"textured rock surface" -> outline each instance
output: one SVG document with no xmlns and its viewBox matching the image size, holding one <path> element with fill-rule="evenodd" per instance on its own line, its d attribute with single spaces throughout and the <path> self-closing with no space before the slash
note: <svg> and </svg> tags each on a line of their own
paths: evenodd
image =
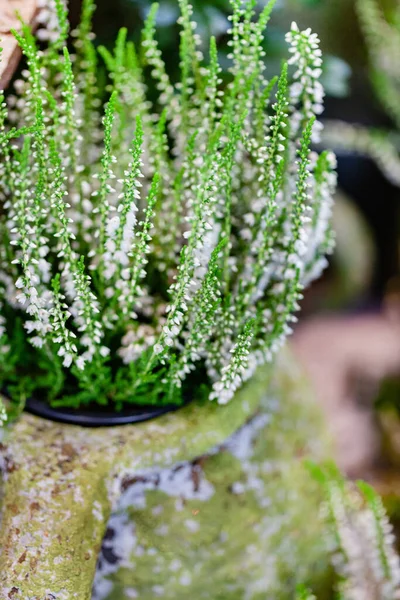
<svg viewBox="0 0 400 600">
<path fill-rule="evenodd" d="M 264 598 L 267 588 L 275 597 L 289 598 L 297 576 L 304 581 L 312 569 L 316 578 L 325 571 L 325 557 L 317 517 L 317 502 L 313 486 L 302 464 L 303 456 L 322 457 L 326 451 L 321 435 L 322 427 L 315 407 L 307 401 L 307 391 L 286 357 L 276 366 L 273 389 L 267 392 L 269 376 L 265 371 L 243 388 L 232 403 L 226 407 L 191 405 L 176 413 L 142 425 L 94 430 L 54 424 L 26 415 L 5 435 L 2 451 L 4 476 L 0 549 L 0 598 L 19 600 L 91 599 L 97 556 L 112 512 L 98 565 L 93 598 L 112 600 L 131 598 L 217 598 Z"/>
<path fill-rule="evenodd" d="M 275 429 L 281 417 L 261 412 L 214 453 L 192 462 L 180 463 L 171 469 L 144 471 L 125 481 L 126 489 L 115 512 L 111 517 L 103 544 L 95 580 L 93 600 L 127 600 L 131 598 L 150 599 L 161 597 L 168 600 L 186 599 L 231 600 L 293 598 L 296 584 L 310 579 L 315 584 L 326 575 L 326 540 L 321 534 L 321 524 L 316 517 L 318 513 L 318 494 L 314 493 L 301 461 L 293 459 L 293 451 L 300 457 L 306 448 L 300 437 L 288 444 L 286 431 L 281 434 Z"/>
</svg>

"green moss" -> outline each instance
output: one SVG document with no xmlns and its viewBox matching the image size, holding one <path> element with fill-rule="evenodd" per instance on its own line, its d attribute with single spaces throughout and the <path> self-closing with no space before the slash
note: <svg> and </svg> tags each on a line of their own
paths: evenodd
<svg viewBox="0 0 400 600">
<path fill-rule="evenodd" d="M 128 564 L 109 577 L 114 587 L 106 600 L 127 600 L 135 594 L 145 600 L 161 596 L 166 600 L 182 600 L 188 597 L 227 600 L 292 598 L 298 582 L 309 581 L 326 596 L 326 585 L 330 575 L 327 546 L 330 540 L 320 533 L 324 527 L 318 517 L 321 491 L 311 479 L 303 464 L 303 456 L 323 454 L 325 444 L 321 444 L 319 415 L 307 402 L 297 403 L 291 376 L 280 378 L 277 395 L 281 401 L 278 408 L 272 411 L 266 424 L 257 432 L 252 445 L 251 458 L 233 456 L 229 445 L 218 453 L 200 460 L 201 475 L 215 491 L 208 499 L 185 499 L 181 502 L 175 497 L 153 489 L 145 493 L 146 508 L 131 508 L 128 513 L 136 535 L 136 542 Z M 271 410 L 273 401 L 264 405 L 263 411 Z M 305 390 L 300 385 L 299 396 Z"/>
<path fill-rule="evenodd" d="M 134 587 L 140 599 L 155 598 L 155 589 L 163 590 L 162 597 L 168 600 L 182 600 L 188 596 L 198 599 L 205 598 L 239 600 L 248 597 L 256 599 L 289 598 L 300 581 L 310 579 L 314 582 L 327 572 L 327 554 L 324 540 L 320 537 L 321 523 L 316 519 L 318 495 L 310 498 L 311 486 L 301 466 L 284 474 L 279 467 L 275 472 L 263 474 L 264 498 L 270 502 L 262 507 L 256 493 L 250 490 L 242 494 L 233 494 L 230 482 L 246 482 L 246 475 L 239 461 L 226 454 L 209 458 L 204 467 L 206 478 L 215 487 L 215 493 L 209 501 L 202 503 L 193 499 L 186 502 L 180 511 L 176 510 L 175 499 L 156 491 L 148 493 L 146 511 L 131 511 L 131 518 L 135 522 L 137 538 L 142 554 L 133 557 L 129 567 L 120 569 L 112 579 L 114 586 L 108 600 L 127 600 L 129 596 L 126 591 Z M 155 518 L 152 510 L 161 505 L 165 509 Z M 155 531 L 163 531 L 163 525 L 168 527 L 166 537 L 156 535 Z M 192 531 L 193 523 L 197 524 L 198 530 Z"/>
<path fill-rule="evenodd" d="M 97 556 L 110 512 L 121 492 L 121 482 L 138 472 L 156 466 L 160 468 L 205 455 L 239 429 L 261 406 L 270 421 L 257 433 L 250 461 L 238 460 L 227 448 L 201 461 L 203 475 L 214 488 L 214 493 L 207 502 L 192 500 L 184 503 L 182 511 L 176 510 L 176 499 L 156 490 L 146 494 L 147 507 L 144 511 L 130 510 L 141 545 L 149 549 L 156 545 L 156 552 L 135 557 L 135 568 L 120 570 L 115 576 L 115 589 L 111 599 L 125 598 L 123 589 L 141 586 L 145 598 L 151 598 L 148 581 L 168 581 L 167 597 L 180 600 L 168 567 L 176 554 L 182 562 L 181 577 L 193 576 L 191 585 L 182 587 L 182 599 L 188 593 L 197 599 L 206 582 L 213 599 L 242 598 L 249 576 L 254 583 L 267 580 L 280 586 L 285 579 L 289 590 L 295 566 L 301 581 L 311 572 L 324 571 L 325 563 L 319 524 L 316 519 L 318 498 L 314 496 L 314 487 L 302 465 L 302 457 L 311 455 L 316 459 L 327 451 L 319 412 L 307 400 L 308 391 L 290 360 L 283 356 L 275 368 L 273 388 L 266 394 L 270 373 L 264 370 L 239 392 L 234 401 L 226 407 L 211 404 L 199 407 L 194 404 L 174 413 L 143 425 L 94 430 L 51 423 L 26 414 L 8 433 L 2 452 L 6 467 L 0 539 L 0 597 L 18 600 L 28 597 L 43 600 L 50 591 L 59 598 L 89 600 Z M 264 490 L 262 496 L 247 483 L 253 477 L 260 479 Z M 191 532 L 183 523 L 189 519 L 200 522 L 199 531 Z M 245 494 L 232 494 L 232 485 L 239 482 L 246 486 Z M 154 533 L 162 522 L 170 528 L 165 537 Z M 162 504 L 162 516 L 153 515 L 151 508 Z M 259 558 L 247 549 L 252 546 L 260 550 Z M 270 527 L 272 534 L 263 535 Z"/>
</svg>

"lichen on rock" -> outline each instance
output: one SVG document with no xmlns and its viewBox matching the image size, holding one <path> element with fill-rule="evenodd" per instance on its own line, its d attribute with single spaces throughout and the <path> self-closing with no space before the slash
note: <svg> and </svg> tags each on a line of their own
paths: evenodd
<svg viewBox="0 0 400 600">
<path fill-rule="evenodd" d="M 225 407 L 214 405 L 198 406 L 194 403 L 175 413 L 142 425 L 92 430 L 47 422 L 26 414 L 8 433 L 2 447 L 3 479 L 3 498 L 0 540 L 0 596 L 14 600 L 91 599 L 124 600 L 130 598 L 175 598 L 250 599 L 289 597 L 298 576 L 301 581 L 323 577 L 328 561 L 317 516 L 318 493 L 302 463 L 303 456 L 324 457 L 327 447 L 318 410 L 307 399 L 309 391 L 286 354 L 275 364 L 273 382 L 269 387 L 270 373 L 264 369 L 236 395 L 235 401 Z"/>
<path fill-rule="evenodd" d="M 289 400 L 284 408 L 276 390 L 265 398 L 257 414 L 225 442 L 197 460 L 179 463 L 168 469 L 142 471 L 124 483 L 125 490 L 109 523 L 98 564 L 92 600 L 127 600 L 131 598 L 178 600 L 186 598 L 233 600 L 276 598 L 290 598 L 297 583 L 308 579 L 323 580 L 327 565 L 327 539 L 321 536 L 321 522 L 317 519 L 319 495 L 302 464 L 301 457 L 316 450 L 312 419 Z"/>
</svg>

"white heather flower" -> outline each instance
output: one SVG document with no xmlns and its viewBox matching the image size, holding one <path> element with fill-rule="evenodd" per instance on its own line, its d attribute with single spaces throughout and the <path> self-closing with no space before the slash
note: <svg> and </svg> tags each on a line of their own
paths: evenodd
<svg viewBox="0 0 400 600">
<path fill-rule="evenodd" d="M 317 468 L 321 472 L 327 497 L 327 503 L 338 547 L 332 561 L 340 577 L 340 592 L 343 597 L 353 600 L 379 598 L 383 600 L 394 600 L 400 597 L 400 561 L 394 547 L 395 539 L 381 500 L 373 489 L 362 481 L 358 485 L 358 489 L 352 484 L 345 482 L 338 473 L 325 472 Z"/>
<path fill-rule="evenodd" d="M 292 129 L 295 131 L 299 129 L 300 124 L 306 122 L 315 115 L 320 115 L 323 111 L 324 90 L 322 85 L 319 80 L 322 73 L 322 54 L 319 48 L 319 39 L 317 35 L 313 33 L 308 29 L 300 31 L 296 23 L 292 23 L 291 31 L 286 36 L 286 40 L 290 45 L 289 51 L 292 55 L 288 62 L 296 66 L 296 71 L 294 75 L 295 82 L 290 86 L 290 98 L 293 109 L 291 120 Z M 312 138 L 315 143 L 320 141 L 322 126 L 321 122 L 315 121 L 313 129 L 313 134 Z"/>
<path fill-rule="evenodd" d="M 223 367 L 221 379 L 213 384 L 213 389 L 210 395 L 210 400 L 216 399 L 219 404 L 225 404 L 231 400 L 238 387 L 241 385 L 243 372 L 247 369 L 248 365 L 250 351 L 253 334 L 253 324 L 247 324 L 243 332 L 238 337 L 238 341 L 231 350 L 231 358 L 228 364 Z"/>
<path fill-rule="evenodd" d="M 118 352 L 125 364 L 128 364 L 135 361 L 148 349 L 154 345 L 156 338 L 156 332 L 152 327 L 145 325 L 140 325 L 136 330 L 130 329 L 123 337 L 121 341 L 122 345 Z"/>
<path fill-rule="evenodd" d="M 83 370 L 85 366 L 85 362 L 86 362 L 83 356 L 79 356 L 76 360 L 76 367 L 77 365 L 78 369 Z"/>
<path fill-rule="evenodd" d="M 39 349 L 43 347 L 44 343 L 43 337 L 35 336 L 31 338 L 30 337 L 30 341 L 33 346 L 39 348 Z"/>
<path fill-rule="evenodd" d="M 155 37 L 157 5 L 150 10 L 138 55 L 121 29 L 114 54 L 99 48 L 114 92 L 103 108 L 96 78 L 96 52 L 85 20 L 72 35 L 73 55 L 68 53 L 69 39 L 64 0 L 40 0 L 39 37 L 48 41 L 37 53 L 30 40 L 19 37 L 27 63 L 7 103 L 0 92 L 0 199 L 3 207 L 5 244 L 0 247 L 0 329 L 2 350 L 9 347 L 10 324 L 1 317 L 12 311 L 21 315 L 32 365 L 40 354 L 54 362 L 54 375 L 62 373 L 87 401 L 121 403 L 152 391 L 166 401 L 186 392 L 193 373 L 205 373 L 211 399 L 226 404 L 259 366 L 273 359 L 292 329 L 303 288 L 326 264 L 325 256 L 332 251 L 334 238 L 329 224 L 335 183 L 334 158 L 324 153 L 319 156 L 309 150 L 311 140 L 319 136 L 321 125 L 309 119 L 321 113 L 324 94 L 320 81 L 322 61 L 317 35 L 293 25 L 287 39 L 290 46 L 290 68 L 285 64 L 278 82 L 266 80 L 264 38 L 272 2 L 258 12 L 234 1 L 229 43 L 231 65 L 228 83 L 221 75 L 216 44 L 212 40 L 206 65 L 202 55 L 190 7 L 185 0 L 179 0 L 182 49 L 180 54 L 181 82 L 171 84 Z M 150 101 L 145 78 L 150 73 L 160 94 Z M 12 125 L 28 127 L 18 140 L 9 139 Z"/>
</svg>

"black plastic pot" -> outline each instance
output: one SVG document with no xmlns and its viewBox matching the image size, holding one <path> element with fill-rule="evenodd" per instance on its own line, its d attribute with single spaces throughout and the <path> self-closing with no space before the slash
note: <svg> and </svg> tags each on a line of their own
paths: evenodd
<svg viewBox="0 0 400 600">
<path fill-rule="evenodd" d="M 173 405 L 163 406 L 129 406 L 117 412 L 111 408 L 98 406 L 91 408 L 82 408 L 78 409 L 63 407 L 52 407 L 47 402 L 34 398 L 29 398 L 26 403 L 25 410 L 30 413 L 43 418 L 57 422 L 76 425 L 86 427 L 95 427 L 118 426 L 139 423 L 159 417 L 167 413 L 178 410 L 180 406 Z"/>
</svg>

